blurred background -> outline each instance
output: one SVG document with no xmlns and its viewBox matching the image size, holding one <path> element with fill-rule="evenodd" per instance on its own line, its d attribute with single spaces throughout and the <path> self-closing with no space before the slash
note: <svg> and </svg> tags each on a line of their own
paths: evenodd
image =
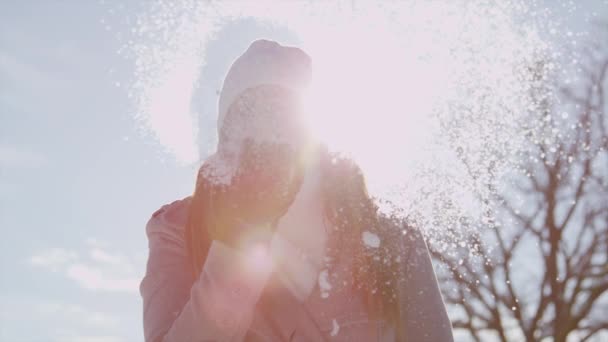
<svg viewBox="0 0 608 342">
<path fill-rule="evenodd" d="M 164 25 L 162 13 L 170 10 L 160 2 L 133 2 L 121 6 L 111 2 L 55 1 L 6 1 L 0 4 L 0 285 L 0 341 L 143 341 L 142 305 L 138 290 L 148 254 L 145 225 L 151 214 L 161 206 L 191 194 L 199 160 L 214 150 L 217 94 L 229 65 L 255 38 L 266 37 L 297 46 L 302 38 L 285 26 L 270 24 L 253 16 L 232 16 L 217 11 L 219 20 L 212 35 L 190 44 L 204 44 L 204 64 L 188 69 L 197 74 L 184 80 L 193 87 L 183 90 L 191 117 L 167 116 L 158 122 L 153 111 L 146 111 L 145 95 L 162 97 L 162 93 L 146 93 L 150 80 L 142 75 L 142 56 L 156 55 L 142 31 L 143 23 Z M 459 239 L 452 245 L 430 234 L 429 243 L 458 340 L 536 340 L 575 341 L 608 339 L 608 155 L 607 105 L 608 73 L 608 2 L 600 0 L 575 2 L 535 1 L 540 17 L 560 23 L 558 32 L 541 32 L 538 38 L 565 53 L 540 55 L 526 65 L 527 91 L 534 106 L 527 106 L 522 114 L 522 144 L 513 155 L 518 162 L 499 182 L 483 184 L 497 187 L 480 200 L 492 203 L 492 214 L 477 222 L 463 217 L 457 225 L 441 228 Z M 340 3 L 348 13 L 355 11 L 358 1 Z M 166 135 L 161 128 L 176 125 L 178 133 Z M 476 162 L 465 157 L 458 159 L 465 166 Z M 175 148 L 190 144 L 193 136 L 196 148 Z M 318 5 L 316 15 L 322 16 L 324 5 Z M 208 7 L 206 16 L 213 16 L 214 7 Z"/>
</svg>

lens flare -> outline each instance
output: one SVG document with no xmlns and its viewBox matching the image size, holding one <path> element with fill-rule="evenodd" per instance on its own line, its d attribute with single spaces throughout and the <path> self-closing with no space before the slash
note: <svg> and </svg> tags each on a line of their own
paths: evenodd
<svg viewBox="0 0 608 342">
<path fill-rule="evenodd" d="M 274 266 L 274 262 L 271 256 L 267 247 L 261 244 L 257 244 L 244 251 L 245 255 L 243 268 L 250 273 L 267 274 L 272 270 Z"/>
<path fill-rule="evenodd" d="M 400 213 L 422 227 L 430 229 L 462 226 L 463 217 L 486 215 L 490 199 L 502 172 L 513 168 L 523 134 L 521 127 L 530 104 L 527 94 L 532 81 L 524 76 L 524 71 L 541 58 L 550 55 L 550 47 L 539 38 L 540 22 L 544 29 L 560 30 L 553 26 L 545 11 L 536 11 L 534 2 L 517 0 L 507 1 L 365 2 L 344 1 L 330 2 L 206 2 L 183 0 L 179 1 L 158 1 L 138 18 L 134 42 L 127 49 L 133 52 L 137 71 L 132 93 L 138 107 L 138 118 L 179 161 L 191 162 L 197 159 L 196 114 L 190 108 L 195 84 L 206 79 L 200 73 L 208 53 L 207 45 L 227 22 L 251 19 L 297 35 L 301 47 L 313 58 L 313 82 L 305 102 L 309 123 L 315 135 L 336 150 L 351 154 L 365 170 L 371 193 L 379 198 L 388 199 L 400 208 Z"/>
</svg>

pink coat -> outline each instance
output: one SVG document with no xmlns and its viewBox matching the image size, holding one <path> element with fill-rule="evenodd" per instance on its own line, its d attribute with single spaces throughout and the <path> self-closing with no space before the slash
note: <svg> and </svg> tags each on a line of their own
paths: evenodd
<svg viewBox="0 0 608 342">
<path fill-rule="evenodd" d="M 374 320 L 369 318 L 361 301 L 350 287 L 332 290 L 330 296 L 322 295 L 318 286 L 304 303 L 300 303 L 273 275 L 269 278 L 255 278 L 238 271 L 235 266 L 236 258 L 217 242 L 213 242 L 201 274 L 196 280 L 192 276 L 186 250 L 184 235 L 190 200 L 189 198 L 164 206 L 153 214 L 146 227 L 149 244 L 149 255 L 146 274 L 139 285 L 143 301 L 144 333 L 146 342 L 259 341 L 396 341 L 395 330 L 380 320 Z M 403 240 L 402 268 L 408 283 L 398 292 L 406 341 L 453 341 L 452 330 L 438 286 L 426 245 L 419 233 L 412 231 Z M 339 279 L 341 270 L 348 266 L 336 267 Z"/>
</svg>

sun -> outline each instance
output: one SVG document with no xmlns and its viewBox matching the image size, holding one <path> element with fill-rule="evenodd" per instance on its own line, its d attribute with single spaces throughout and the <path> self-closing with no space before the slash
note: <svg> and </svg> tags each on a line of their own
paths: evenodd
<svg viewBox="0 0 608 342">
<path fill-rule="evenodd" d="M 417 53 L 399 42 L 396 34 L 383 25 L 370 30 L 364 22 L 353 20 L 333 32 L 325 30 L 322 34 L 305 35 L 303 47 L 311 56 L 313 61 L 313 79 L 303 101 L 308 122 L 314 136 L 335 150 L 352 155 L 362 167 L 372 173 L 387 175 L 392 172 L 403 174 L 412 168 L 411 164 L 425 157 L 425 146 L 432 135 L 432 106 L 442 94 L 445 72 L 442 68 L 416 59 Z"/>
<path fill-rule="evenodd" d="M 524 19 L 530 11 L 523 3 L 474 1 L 464 4 L 460 1 L 430 2 L 267 2 L 273 10 L 261 5 L 257 2 L 201 4 L 201 10 L 177 27 L 175 32 L 156 31 L 157 44 L 150 47 L 148 39 L 142 39 L 133 46 L 138 66 L 133 90 L 138 116 L 159 142 L 175 155 L 178 160 L 189 162 L 198 160 L 197 115 L 190 106 L 196 83 L 208 52 L 208 43 L 223 26 L 228 18 L 236 20 L 251 18 L 292 33 L 299 39 L 277 42 L 299 47 L 311 56 L 313 79 L 303 104 L 312 133 L 332 149 L 349 154 L 365 172 L 370 194 L 380 197 L 391 191 L 409 203 L 423 221 L 436 222 L 439 217 L 453 217 L 436 210 L 437 202 L 472 203 L 463 193 L 485 198 L 490 197 L 484 180 L 496 177 L 487 170 L 509 168 L 517 154 L 520 142 L 519 122 L 525 120 L 528 81 L 522 80 L 520 72 L 530 61 L 547 52 L 535 25 L 539 17 Z M 182 12 L 193 12 L 183 6 L 163 8 L 163 17 L 175 17 L 182 21 Z M 148 18 L 146 27 L 157 27 L 157 15 Z"/>
</svg>

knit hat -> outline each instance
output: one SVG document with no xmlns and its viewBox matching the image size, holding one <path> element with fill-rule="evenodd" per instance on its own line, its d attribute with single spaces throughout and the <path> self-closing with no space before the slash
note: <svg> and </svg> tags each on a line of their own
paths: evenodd
<svg viewBox="0 0 608 342">
<path fill-rule="evenodd" d="M 311 61 L 309 56 L 298 48 L 283 46 L 275 42 L 266 40 L 258 40 L 253 42 L 245 52 L 234 61 L 225 78 L 219 100 L 219 109 L 217 127 L 219 137 L 222 133 L 222 129 L 230 131 L 230 141 L 224 142 L 223 151 L 232 151 L 221 154 L 217 152 L 209 157 L 199 171 L 203 175 L 202 179 L 206 179 L 216 184 L 230 184 L 238 164 L 235 153 L 240 147 L 243 140 L 251 135 L 264 135 L 270 132 L 274 135 L 281 136 L 290 133 L 274 130 L 273 126 L 264 121 L 264 111 L 257 113 L 248 113 L 257 117 L 261 120 L 253 120 L 246 122 L 229 123 L 226 118 L 229 109 L 233 103 L 237 103 L 240 95 L 247 90 L 262 85 L 274 85 L 299 93 L 309 85 L 311 77 Z M 269 101 L 275 104 L 283 100 L 272 94 L 264 94 L 262 98 L 255 98 L 261 94 L 251 94 L 253 98 L 245 98 L 245 102 L 254 101 Z"/>
<path fill-rule="evenodd" d="M 221 129 L 228 109 L 235 99 L 246 89 L 262 85 L 279 85 L 298 92 L 302 91 L 310 83 L 311 75 L 311 59 L 305 52 L 298 48 L 283 46 L 274 41 L 264 40 L 255 40 L 241 56 L 234 61 L 225 78 L 219 99 L 219 109 L 217 125 L 218 133 Z"/>
</svg>

